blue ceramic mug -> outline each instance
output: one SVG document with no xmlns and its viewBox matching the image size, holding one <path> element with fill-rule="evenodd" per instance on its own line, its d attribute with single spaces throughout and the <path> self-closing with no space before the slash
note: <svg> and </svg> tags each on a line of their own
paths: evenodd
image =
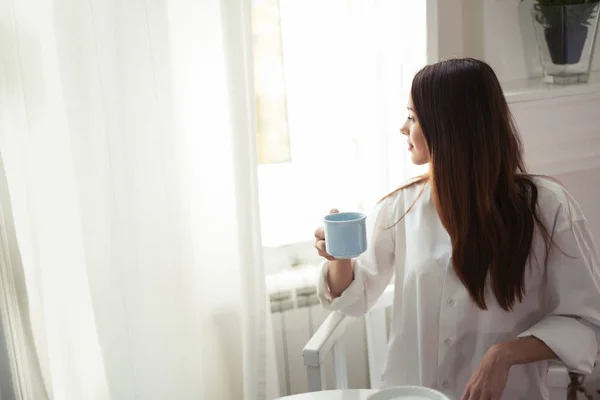
<svg viewBox="0 0 600 400">
<path fill-rule="evenodd" d="M 327 253 L 336 258 L 341 259 L 348 259 L 356 257 L 365 252 L 367 248 L 366 219 L 366 215 L 356 212 L 345 212 L 327 215 L 324 219 L 324 228 L 326 247 Z"/>
</svg>

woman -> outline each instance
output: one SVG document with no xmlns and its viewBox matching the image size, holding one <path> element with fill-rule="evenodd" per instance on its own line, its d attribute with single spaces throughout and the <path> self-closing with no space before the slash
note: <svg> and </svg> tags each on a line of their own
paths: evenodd
<svg viewBox="0 0 600 400">
<path fill-rule="evenodd" d="M 385 197 L 376 208 L 368 251 L 355 260 L 337 260 L 327 254 L 322 227 L 315 232 L 315 245 L 320 255 L 326 258 L 319 281 L 319 297 L 326 307 L 355 317 L 367 313 L 395 275 L 395 295 L 388 357 L 382 378 L 382 386 L 419 385 L 434 388 L 457 400 L 528 400 L 547 399 L 546 374 L 549 360 L 559 359 L 571 370 L 584 374 L 591 373 L 598 348 L 596 335 L 600 324 L 600 282 L 598 272 L 599 261 L 587 223 L 578 205 L 565 189 L 555 182 L 528 174 L 524 166 L 520 139 L 499 83 L 492 69 L 486 63 L 473 59 L 455 59 L 428 66 L 415 75 L 408 104 L 408 118 L 400 130 L 408 139 L 408 149 L 415 164 L 430 163 L 430 172 Z"/>
</svg>

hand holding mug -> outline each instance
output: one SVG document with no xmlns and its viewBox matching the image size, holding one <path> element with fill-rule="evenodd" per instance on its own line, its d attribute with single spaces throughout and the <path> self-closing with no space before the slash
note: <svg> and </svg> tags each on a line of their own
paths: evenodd
<svg viewBox="0 0 600 400">
<path fill-rule="evenodd" d="M 337 209 L 333 209 L 323 220 L 324 226 L 315 230 L 315 247 L 320 255 L 328 260 L 351 259 L 357 257 L 367 250 L 366 225 L 366 215 L 356 212 L 348 212 L 340 213 Z"/>
<path fill-rule="evenodd" d="M 315 230 L 314 237 L 315 237 L 314 246 L 317 251 L 318 255 L 330 261 L 336 260 L 334 259 L 336 258 L 327 253 L 324 227 L 322 226 Z M 333 209 L 330 211 L 330 215 L 339 213 L 338 209 Z"/>
</svg>

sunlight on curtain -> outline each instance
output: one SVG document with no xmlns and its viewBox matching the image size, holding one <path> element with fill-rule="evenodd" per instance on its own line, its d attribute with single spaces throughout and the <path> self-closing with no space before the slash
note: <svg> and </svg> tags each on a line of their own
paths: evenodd
<svg viewBox="0 0 600 400">
<path fill-rule="evenodd" d="M 4 163 L 9 197 L 15 229 L 10 239 L 20 255 L 1 267 L 21 271 L 24 283 L 13 292 L 13 315 L 3 314 L 3 322 L 18 342 L 13 353 L 16 386 L 57 400 L 153 399 L 272 399 L 277 393 L 269 331 L 260 244 L 250 238 L 260 238 L 256 186 L 256 159 L 248 155 L 256 145 L 252 119 L 239 116 L 251 112 L 248 77 L 243 69 L 230 68 L 231 60 L 248 58 L 249 5 L 241 0 L 176 1 L 64 0 L 1 0 L 0 5 L 3 50 L 0 55 L 0 150 Z M 245 143 L 243 154 L 237 144 Z"/>
<path fill-rule="evenodd" d="M 257 118 L 258 159 L 260 164 L 265 164 L 290 161 L 290 145 L 288 123 L 286 87 L 282 46 L 279 0 L 253 0 L 252 5 L 252 18 L 254 75 Z"/>
</svg>

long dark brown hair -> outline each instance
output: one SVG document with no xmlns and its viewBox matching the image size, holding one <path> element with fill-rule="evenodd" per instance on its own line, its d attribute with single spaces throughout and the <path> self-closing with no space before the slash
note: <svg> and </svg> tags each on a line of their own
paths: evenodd
<svg viewBox="0 0 600 400">
<path fill-rule="evenodd" d="M 451 239 L 453 268 L 478 307 L 486 310 L 485 290 L 488 283 L 498 303 L 505 310 L 510 311 L 517 301 L 522 301 L 525 291 L 525 277 L 531 254 L 535 227 L 539 227 L 545 242 L 546 258 L 552 242 L 552 236 L 542 222 L 537 209 L 538 190 L 531 175 L 527 173 L 523 160 L 521 139 L 497 78 L 491 67 L 482 61 L 468 58 L 450 60 L 427 66 L 418 72 L 413 81 L 411 91 L 414 108 L 428 147 L 430 158 L 430 174 L 418 178 L 409 185 L 430 181 L 433 200 L 441 220 Z"/>
</svg>

